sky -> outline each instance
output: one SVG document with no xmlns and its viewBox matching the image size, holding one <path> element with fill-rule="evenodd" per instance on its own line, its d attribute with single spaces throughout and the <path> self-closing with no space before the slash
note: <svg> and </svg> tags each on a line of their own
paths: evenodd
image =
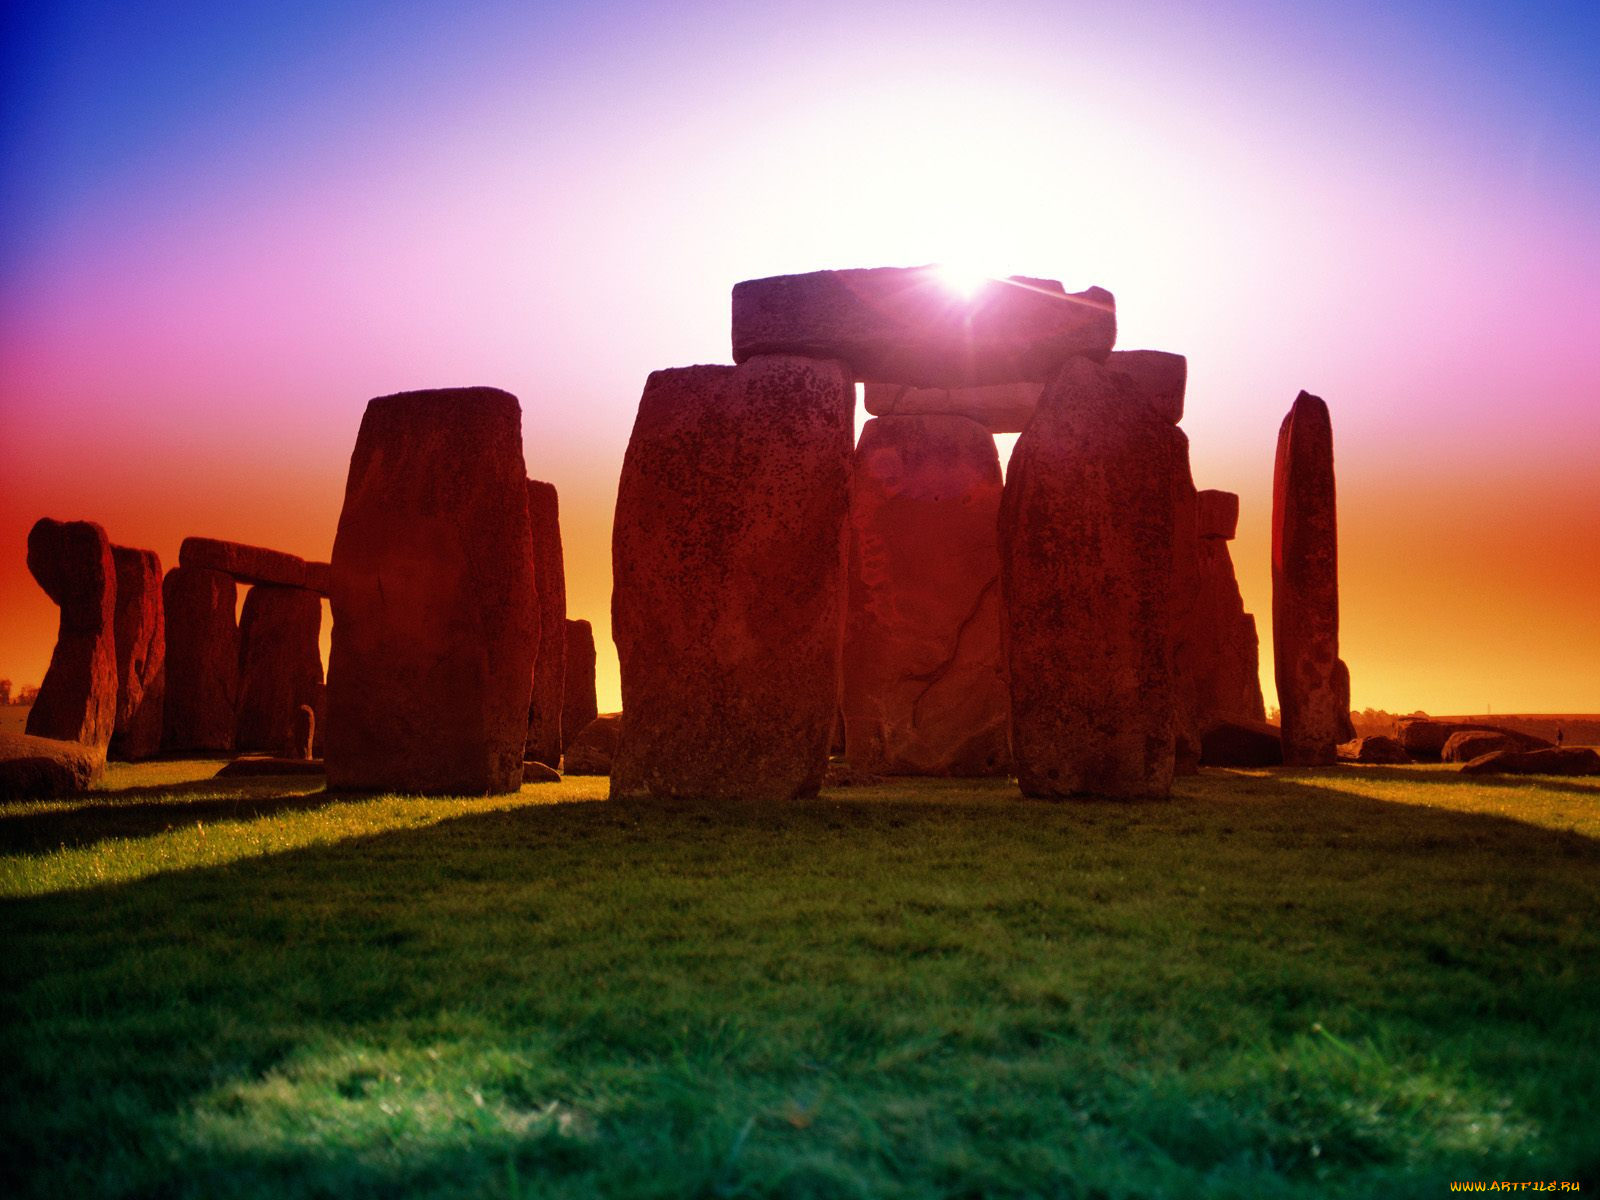
<svg viewBox="0 0 1600 1200">
<path fill-rule="evenodd" d="M 0 676 L 37 684 L 50 657 L 57 612 L 25 570 L 26 531 L 39 516 L 99 521 L 117 543 L 155 549 L 170 567 L 184 535 L 217 536 L 327 558 L 360 416 L 369 397 L 416 388 L 487 383 L 520 396 L 528 473 L 559 488 L 571 614 L 596 625 L 601 709 L 619 704 L 608 618 L 610 519 L 620 465 L 645 375 L 656 368 L 729 360 L 729 289 L 740 279 L 826 268 L 961 261 L 1115 292 L 1121 345 L 1189 355 L 1188 431 L 1197 485 L 1240 492 L 1243 512 L 1233 559 L 1263 637 L 1263 685 L 1272 704 L 1268 529 L 1275 432 L 1302 387 L 1326 398 L 1333 416 L 1340 501 L 1342 637 L 1356 707 L 1457 712 L 1600 712 L 1600 70 L 1600 4 L 1582 3 L 1010 3 L 800 4 L 54 3 L 5 6 L 0 66 Z"/>
</svg>

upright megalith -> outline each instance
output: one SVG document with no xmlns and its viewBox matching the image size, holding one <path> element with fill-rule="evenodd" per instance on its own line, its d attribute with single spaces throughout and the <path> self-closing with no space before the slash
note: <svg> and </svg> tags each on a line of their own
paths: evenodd
<svg viewBox="0 0 1600 1200">
<path fill-rule="evenodd" d="M 1195 668 L 1196 706 L 1202 731 L 1218 722 L 1264 722 L 1265 710 L 1259 676 L 1259 643 L 1254 617 L 1245 610 L 1228 546 L 1237 526 L 1239 500 L 1236 494 L 1206 489 L 1198 493 L 1200 590 L 1195 610 Z"/>
<path fill-rule="evenodd" d="M 557 490 L 550 483 L 528 480 L 527 492 L 538 603 L 539 647 L 533 674 L 533 688 L 528 717 L 525 758 L 558 767 L 562 750 L 562 713 L 566 667 L 566 587 Z"/>
<path fill-rule="evenodd" d="M 369 402 L 353 452 L 332 558 L 332 642 L 327 685 L 325 756 L 330 788 L 438 794 L 490 794 L 519 788 L 539 628 L 519 404 L 513 395 L 487 387 L 399 393 Z"/>
<path fill-rule="evenodd" d="M 1081 358 L 1070 361 L 1046 389 L 1033 420 L 1022 434 L 1010 460 L 999 525 L 1012 715 L 1012 744 L 1023 794 L 1046 797 L 1092 794 L 1123 797 L 1160 797 L 1169 794 L 1174 763 L 1171 603 L 1175 524 L 1174 497 L 1183 462 L 1181 433 L 1143 401 L 1130 377 Z"/>
<path fill-rule="evenodd" d="M 985 280 L 969 291 L 957 291 L 941 268 L 926 266 L 825 271 L 744 281 L 733 288 L 733 358 L 739 364 L 759 355 L 795 355 L 843 361 L 854 379 L 935 388 L 955 388 L 1047 380 L 1072 355 L 1104 358 L 1116 340 L 1115 304 L 1111 293 L 1097 287 L 1069 295 L 1058 281 L 1015 277 Z"/>
<path fill-rule="evenodd" d="M 163 707 L 163 749 L 170 751 L 224 751 L 233 749 L 238 691 L 238 666 L 237 585 L 232 575 L 211 568 L 180 566 L 167 571 L 162 588 L 166 658 L 166 683 Z"/>
<path fill-rule="evenodd" d="M 109 541 L 101 526 L 87 521 L 60 522 L 45 517 L 34 524 L 27 541 L 27 565 L 36 580 L 60 611 L 58 635 L 47 671 L 25 725 L 28 736 L 83 744 L 104 755 L 114 730 L 118 693 L 115 638 L 116 571 Z"/>
<path fill-rule="evenodd" d="M 613 797 L 649 795 L 783 800 L 816 793 L 821 784 L 837 697 L 844 611 L 844 562 L 854 396 L 846 366 L 798 357 L 762 356 L 735 367 L 703 366 L 653 372 L 646 383 L 621 473 L 613 534 L 613 634 L 620 659 L 623 718 L 611 789 Z"/>
<path fill-rule="evenodd" d="M 597 656 L 592 626 L 589 621 L 568 619 L 564 622 L 565 644 L 565 666 L 561 725 L 563 754 L 570 742 L 598 716 L 596 682 Z"/>
<path fill-rule="evenodd" d="M 1169 618 L 1174 722 L 1174 764 L 1177 775 L 1197 774 L 1202 756 L 1201 737 L 1203 730 L 1198 698 L 1198 676 L 1203 668 L 1198 658 L 1204 638 L 1200 608 L 1202 599 L 1198 494 L 1193 482 L 1187 435 L 1176 429 L 1177 467 L 1172 481 L 1173 531 Z M 1149 390 L 1139 377 L 1129 377 L 1129 381 L 1142 397 L 1149 398 Z"/>
<path fill-rule="evenodd" d="M 1281 717 L 1285 762 L 1290 765 L 1326 765 L 1336 761 L 1335 746 L 1353 737 L 1349 715 L 1349 677 L 1338 651 L 1339 614 L 1335 480 L 1331 422 L 1325 401 L 1302 390 L 1280 428 L 1275 462 L 1272 539 L 1273 629 L 1276 680 Z"/>
<path fill-rule="evenodd" d="M 1009 702 L 1002 660 L 997 522 L 1003 485 L 995 442 L 984 427 L 964 416 L 884 416 L 866 422 L 856 452 L 851 487 L 851 547 L 842 700 L 846 755 L 856 770 L 890 774 L 979 776 L 1009 773 Z"/>
<path fill-rule="evenodd" d="M 300 707 L 313 705 L 323 674 L 319 643 L 322 611 L 321 596 L 305 588 L 258 584 L 247 592 L 239 622 L 240 655 L 239 690 L 235 748 L 293 757 L 296 740 L 295 724 Z"/>
<path fill-rule="evenodd" d="M 109 749 L 110 757 L 133 762 L 154 755 L 161 748 L 165 683 L 165 638 L 161 563 L 155 551 L 112 546 L 116 577 L 115 640 L 118 683 L 116 721 Z"/>
</svg>

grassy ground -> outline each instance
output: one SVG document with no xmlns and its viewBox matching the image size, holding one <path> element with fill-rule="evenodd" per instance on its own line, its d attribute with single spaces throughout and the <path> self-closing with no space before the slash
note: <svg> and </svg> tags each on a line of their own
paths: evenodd
<svg viewBox="0 0 1600 1200">
<path fill-rule="evenodd" d="M 0 1191 L 37 1196 L 873 1196 L 1288 1197 L 1443 1196 L 1453 1180 L 1600 1181 L 1600 781 L 1473 781 L 1439 768 L 1204 774 L 1162 805 L 1023 802 L 1006 783 L 921 782 L 844 790 L 789 807 L 606 804 L 601 779 L 532 786 L 513 798 L 446 801 L 330 798 L 305 781 L 210 781 L 214 762 L 112 767 L 105 790 L 81 801 L 0 807 L 3 1039 L 0 1043 Z"/>
</svg>

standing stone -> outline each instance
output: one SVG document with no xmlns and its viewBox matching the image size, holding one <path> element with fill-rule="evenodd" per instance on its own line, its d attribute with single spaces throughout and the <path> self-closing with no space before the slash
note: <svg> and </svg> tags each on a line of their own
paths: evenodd
<svg viewBox="0 0 1600 1200">
<path fill-rule="evenodd" d="M 1198 676 L 1204 668 L 1200 660 L 1204 641 L 1202 602 L 1203 585 L 1200 561 L 1199 502 L 1192 476 L 1187 435 L 1177 429 L 1177 466 L 1173 480 L 1173 547 L 1170 618 L 1172 645 L 1171 657 L 1174 713 L 1174 770 L 1177 775 L 1198 774 L 1202 755 Z M 1136 375 L 1130 379 L 1134 387 L 1144 395 L 1150 391 Z"/>
<path fill-rule="evenodd" d="M 521 412 L 516 397 L 492 388 L 464 388 L 404 393 L 374 399 L 367 405 L 354 450 L 332 558 L 333 634 L 328 678 L 325 749 L 329 788 L 465 795 L 512 792 L 520 788 L 529 703 L 539 638 L 536 590 L 521 435 Z"/>
<path fill-rule="evenodd" d="M 292 722 L 289 756 L 298 759 L 310 759 L 314 757 L 316 717 L 314 707 L 309 704 L 302 704 L 296 709 Z"/>
<path fill-rule="evenodd" d="M 1020 788 L 1025 795 L 1047 797 L 1092 794 L 1123 797 L 1161 797 L 1169 795 L 1174 763 L 1174 706 L 1171 664 L 1171 593 L 1174 547 L 1174 497 L 1183 462 L 1179 430 L 1142 403 L 1130 378 L 1081 359 L 1069 362 L 1046 390 L 1038 410 L 1013 452 L 1002 500 L 1000 538 L 1015 757 Z"/>
<path fill-rule="evenodd" d="M 889 416 L 867 421 L 857 448 L 852 482 L 848 609 L 842 693 L 846 756 L 855 770 L 888 774 L 977 776 L 1009 774 L 1009 698 L 1002 664 L 997 522 L 1003 485 L 994 439 L 980 424 L 961 416 Z"/>
<path fill-rule="evenodd" d="M 557 490 L 550 483 L 528 480 L 527 493 L 538 601 L 539 649 L 533 673 L 533 686 L 524 756 L 552 767 L 559 766 L 562 749 L 562 712 L 566 667 L 566 593 Z"/>
<path fill-rule="evenodd" d="M 1285 763 L 1292 766 L 1323 765 L 1335 763 L 1337 745 L 1355 736 L 1349 720 L 1349 672 L 1338 656 L 1339 599 L 1338 594 L 1336 500 L 1331 420 L 1324 400 L 1301 391 L 1280 429 L 1275 463 L 1272 544 L 1273 624 L 1276 681 L 1281 713 Z"/>
<path fill-rule="evenodd" d="M 60 612 L 58 635 L 47 671 L 25 725 L 28 736 L 79 743 L 97 751 L 102 760 L 114 729 L 118 692 L 115 637 L 116 571 L 109 542 L 101 526 L 87 521 L 60 522 L 45 517 L 36 522 L 28 536 L 26 565 Z"/>
<path fill-rule="evenodd" d="M 565 673 L 562 718 L 563 753 L 575 737 L 597 717 L 596 668 L 597 657 L 592 627 L 590 621 L 569 619 L 564 622 L 565 644 Z"/>
<path fill-rule="evenodd" d="M 613 797 L 646 795 L 787 800 L 816 793 L 821 785 L 837 698 L 844 612 L 844 566 L 854 395 L 843 364 L 770 355 L 734 367 L 704 366 L 652 372 L 645 388 L 621 473 L 613 537 L 613 633 L 620 659 L 624 722 L 610 789 Z"/>
<path fill-rule="evenodd" d="M 1259 648 L 1254 617 L 1245 611 L 1227 543 L 1235 534 L 1238 516 L 1238 496 L 1213 489 L 1197 493 L 1198 539 L 1198 590 L 1186 637 L 1188 668 L 1193 684 L 1197 725 L 1202 732 L 1218 722 L 1262 723 L 1266 719 L 1259 679 Z"/>
<path fill-rule="evenodd" d="M 233 749 L 238 691 L 237 583 L 230 574 L 206 568 L 179 566 L 168 571 L 163 582 L 166 659 L 166 684 L 163 711 L 163 749 L 170 751 L 224 751 Z"/>
<path fill-rule="evenodd" d="M 319 644 L 322 602 L 318 594 L 303 588 L 258 584 L 247 592 L 239 624 L 240 652 L 240 676 L 235 748 L 294 757 L 295 722 L 299 707 L 312 704 L 323 676 Z"/>
<path fill-rule="evenodd" d="M 117 586 L 114 624 L 118 686 L 116 722 L 109 749 L 110 758 L 135 762 L 156 754 L 161 748 L 165 683 L 165 633 L 162 600 L 162 569 L 158 555 L 153 551 L 112 546 Z"/>
</svg>

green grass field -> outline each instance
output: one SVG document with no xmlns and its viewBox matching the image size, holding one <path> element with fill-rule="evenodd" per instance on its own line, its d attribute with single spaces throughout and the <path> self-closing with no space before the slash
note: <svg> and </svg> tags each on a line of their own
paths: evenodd
<svg viewBox="0 0 1600 1200">
<path fill-rule="evenodd" d="M 1024 802 L 1009 784 L 929 781 L 841 790 L 789 807 L 604 803 L 604 780 L 576 779 L 487 800 L 333 798 L 306 780 L 210 781 L 216 762 L 113 767 L 104 790 L 85 799 L 0 807 L 4 956 L 0 1192 L 20 1196 L 1394 1197 L 1448 1195 L 1450 1181 L 1600 1181 L 1600 781 L 1472 781 L 1441 768 L 1205 773 L 1156 805 Z"/>
</svg>

